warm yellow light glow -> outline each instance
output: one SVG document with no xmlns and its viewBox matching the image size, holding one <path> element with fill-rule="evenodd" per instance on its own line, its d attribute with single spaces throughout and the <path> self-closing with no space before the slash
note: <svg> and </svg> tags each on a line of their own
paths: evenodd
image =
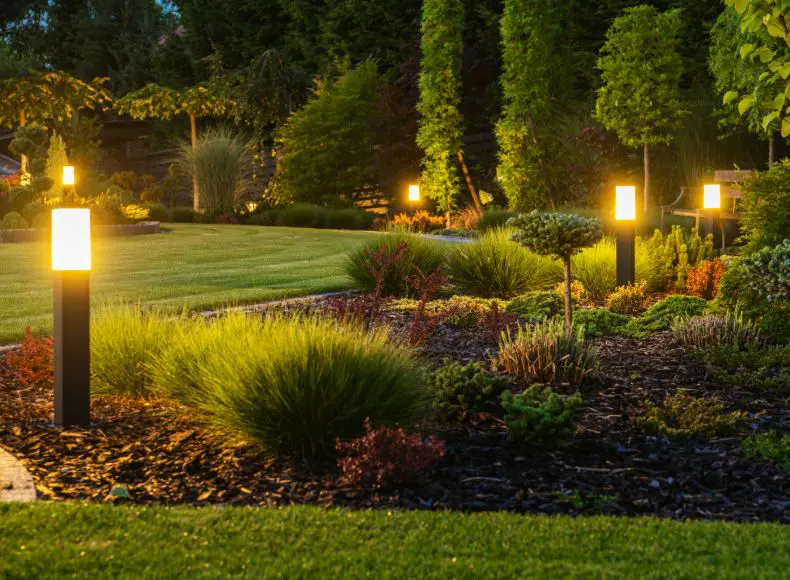
<svg viewBox="0 0 790 580">
<path fill-rule="evenodd" d="M 721 186 L 718 184 L 704 184 L 704 203 L 703 205 L 704 209 L 721 209 Z"/>
<path fill-rule="evenodd" d="M 90 210 L 77 208 L 52 209 L 52 270 L 57 271 L 82 271 L 91 270 Z"/>
<path fill-rule="evenodd" d="M 636 220 L 636 188 L 633 186 L 616 186 L 616 221 Z"/>
<path fill-rule="evenodd" d="M 75 183 L 75 170 L 73 166 L 64 166 L 63 169 L 62 184 L 68 186 L 73 186 Z"/>
<path fill-rule="evenodd" d="M 413 184 L 409 186 L 409 198 L 408 196 L 409 201 L 420 201 L 420 188 L 418 184 Z"/>
<path fill-rule="evenodd" d="M 254 201 L 246 201 L 246 206 L 249 212 L 253 212 L 257 207 L 258 206 L 258 202 Z"/>
</svg>

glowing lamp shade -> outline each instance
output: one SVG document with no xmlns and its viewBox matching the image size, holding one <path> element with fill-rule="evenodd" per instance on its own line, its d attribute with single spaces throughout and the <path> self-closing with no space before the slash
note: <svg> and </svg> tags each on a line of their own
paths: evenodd
<svg viewBox="0 0 790 580">
<path fill-rule="evenodd" d="M 75 183 L 75 170 L 73 166 L 63 166 L 62 184 L 68 186 L 73 186 Z"/>
<path fill-rule="evenodd" d="M 419 185 L 414 184 L 409 186 L 409 193 L 408 197 L 409 201 L 420 201 L 420 189 Z"/>
<path fill-rule="evenodd" d="M 704 196 L 703 205 L 704 209 L 721 209 L 721 188 L 719 184 L 704 184 Z"/>
<path fill-rule="evenodd" d="M 90 223 L 90 210 L 79 208 L 52 209 L 52 271 L 86 271 L 91 269 L 91 246 Z"/>
<path fill-rule="evenodd" d="M 616 221 L 636 220 L 636 188 L 633 186 L 616 186 Z"/>
</svg>

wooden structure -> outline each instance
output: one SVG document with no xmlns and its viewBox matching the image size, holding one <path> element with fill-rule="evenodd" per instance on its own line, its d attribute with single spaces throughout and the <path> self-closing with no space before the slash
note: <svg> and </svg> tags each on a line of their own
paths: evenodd
<svg viewBox="0 0 790 580">
<path fill-rule="evenodd" d="M 737 201 L 744 196 L 738 185 L 753 175 L 753 170 L 716 170 L 714 176 L 714 182 L 721 185 L 722 206 L 719 216 L 722 227 L 722 246 L 725 244 L 723 224 L 728 221 L 733 222 L 739 221 L 741 217 L 737 210 Z M 698 198 L 702 187 L 683 187 L 678 197 L 670 204 L 661 206 L 661 230 L 664 231 L 665 215 L 674 215 L 686 217 L 693 217 L 695 221 L 695 227 L 699 230 L 701 221 L 705 216 L 705 210 L 695 207 L 702 204 Z M 684 200 L 690 200 L 690 205 L 696 209 L 684 209 Z"/>
</svg>

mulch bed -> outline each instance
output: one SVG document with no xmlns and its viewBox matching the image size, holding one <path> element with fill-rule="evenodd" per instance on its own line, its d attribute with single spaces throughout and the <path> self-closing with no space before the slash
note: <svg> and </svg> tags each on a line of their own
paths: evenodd
<svg viewBox="0 0 790 580">
<path fill-rule="evenodd" d="M 493 510 L 553 514 L 614 514 L 790 523 L 790 474 L 771 462 L 743 457 L 738 436 L 685 441 L 647 435 L 633 420 L 646 399 L 659 400 L 679 388 L 722 400 L 729 409 L 747 410 L 754 418 L 754 424 L 790 433 L 789 392 L 720 384 L 708 378 L 703 364 L 677 344 L 667 332 L 641 339 L 611 338 L 595 340 L 600 349 L 601 378 L 581 388 L 585 403 L 576 437 L 565 447 L 550 451 L 519 448 L 507 443 L 504 427 L 496 418 L 482 413 L 465 423 L 450 423 L 433 418 L 422 425 L 423 432 L 437 434 L 447 441 L 448 453 L 434 474 L 419 486 L 390 492 L 347 486 L 332 463 L 275 460 L 260 453 L 256 447 L 200 423 L 192 411 L 168 401 L 95 396 L 92 407 L 94 425 L 91 429 L 57 428 L 51 425 L 52 397 L 50 388 L 22 389 L 10 379 L 4 355 L 0 353 L 0 443 L 22 460 L 35 479 L 41 500 L 125 501 L 134 503 L 260 505 L 307 504 L 369 508 L 453 509 L 470 511 Z M 441 324 L 420 352 L 431 365 L 439 365 L 444 357 L 485 361 L 496 349 L 495 340 L 478 329 L 456 329 Z M 389 319 L 397 327 L 405 324 L 405 315 L 395 313 Z"/>
</svg>

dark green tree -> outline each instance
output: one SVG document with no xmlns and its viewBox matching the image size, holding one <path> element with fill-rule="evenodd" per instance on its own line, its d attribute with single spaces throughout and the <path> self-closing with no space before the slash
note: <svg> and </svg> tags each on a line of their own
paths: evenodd
<svg viewBox="0 0 790 580">
<path fill-rule="evenodd" d="M 683 62 L 677 50 L 682 23 L 679 10 L 660 12 L 651 6 L 643 5 L 626 10 L 624 14 L 616 19 L 607 33 L 598 63 L 604 85 L 599 89 L 596 105 L 596 116 L 608 130 L 614 131 L 625 146 L 643 148 L 644 183 L 644 213 L 650 210 L 650 167 L 649 146 L 670 143 L 685 113 L 680 85 L 683 72 Z"/>
<path fill-rule="evenodd" d="M 463 120 L 459 110 L 461 79 L 462 34 L 464 23 L 463 4 L 461 0 L 426 0 L 423 4 L 421 34 L 421 71 L 419 79 L 420 96 L 417 108 L 420 117 L 417 144 L 424 153 L 423 161 L 422 184 L 427 195 L 435 201 L 439 210 L 448 214 L 456 207 L 456 199 L 459 187 L 459 180 L 455 161 L 460 150 L 463 131 Z"/>
<path fill-rule="evenodd" d="M 554 121 L 571 88 L 564 64 L 570 55 L 563 48 L 568 26 L 569 6 L 568 0 L 506 0 L 501 23 L 503 71 L 501 79 L 504 105 L 502 115 L 496 126 L 496 133 L 499 146 L 499 161 L 497 176 L 513 209 L 526 210 L 545 207 L 546 202 L 555 207 L 557 199 L 551 167 L 557 167 L 556 149 L 553 145 Z"/>
</svg>

